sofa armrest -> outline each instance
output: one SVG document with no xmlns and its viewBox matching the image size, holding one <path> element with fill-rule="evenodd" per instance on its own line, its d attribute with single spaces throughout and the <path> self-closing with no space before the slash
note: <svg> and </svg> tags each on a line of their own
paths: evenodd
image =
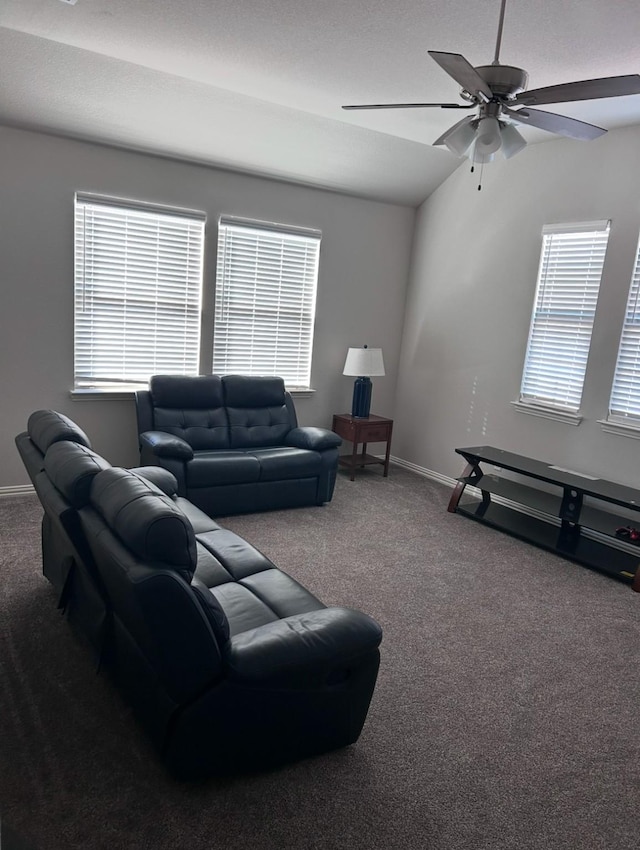
<svg viewBox="0 0 640 850">
<path fill-rule="evenodd" d="M 307 426 L 294 428 L 287 434 L 286 441 L 287 445 L 298 448 L 321 451 L 331 448 L 339 447 L 342 443 L 342 439 L 335 433 L 327 429 L 316 427 Z"/>
<path fill-rule="evenodd" d="M 140 434 L 140 445 L 141 449 L 146 448 L 150 449 L 152 453 L 158 457 L 166 457 L 177 458 L 183 460 L 191 460 L 194 455 L 193 450 L 189 444 L 181 438 L 165 432 L 157 431 L 148 431 Z"/>
<path fill-rule="evenodd" d="M 296 685 L 318 679 L 341 681 L 349 675 L 349 668 L 361 658 L 377 650 L 382 638 L 382 631 L 378 623 L 364 613 L 353 609 L 332 607 L 295 615 L 235 635 L 227 643 L 223 652 L 223 661 L 229 678 L 240 683 L 254 686 L 280 684 Z"/>
</svg>

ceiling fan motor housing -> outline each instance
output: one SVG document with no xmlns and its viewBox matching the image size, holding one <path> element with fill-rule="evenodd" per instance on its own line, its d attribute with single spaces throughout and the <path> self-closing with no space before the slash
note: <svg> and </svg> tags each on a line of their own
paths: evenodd
<svg viewBox="0 0 640 850">
<path fill-rule="evenodd" d="M 487 84 L 495 96 L 510 99 L 526 90 L 528 83 L 528 73 L 519 67 L 496 64 L 479 66 L 474 69 Z"/>
</svg>

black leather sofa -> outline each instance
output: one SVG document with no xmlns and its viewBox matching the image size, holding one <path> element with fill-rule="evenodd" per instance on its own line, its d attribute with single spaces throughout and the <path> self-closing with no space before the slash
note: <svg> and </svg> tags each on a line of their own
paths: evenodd
<svg viewBox="0 0 640 850">
<path fill-rule="evenodd" d="M 250 377 L 237 375 L 188 377 L 168 375 L 151 377 L 149 390 L 136 392 L 136 401 L 141 465 L 160 465 L 175 474 L 179 492 L 212 517 L 273 509 L 323 504 L 331 500 L 336 478 L 340 437 L 325 428 L 299 427 L 292 399 L 279 377 Z"/>
<path fill-rule="evenodd" d="M 127 470 L 112 467 L 92 450 L 63 416 L 58 422 L 60 439 L 41 440 L 39 449 L 28 432 L 16 438 L 22 457 L 27 458 L 52 532 L 43 537 L 43 562 L 56 560 L 65 565 L 64 573 L 51 574 L 76 622 L 119 684 L 165 764 L 178 777 L 192 779 L 270 767 L 353 743 L 363 727 L 376 681 L 379 662 L 380 626 L 367 615 L 351 609 L 326 606 L 241 537 L 223 528 L 178 493 L 175 478 L 169 471 L 156 467 Z M 36 440 L 44 422 L 55 432 L 55 412 L 40 411 L 29 419 Z M 35 472 L 37 451 L 42 455 L 41 470 Z"/>
</svg>

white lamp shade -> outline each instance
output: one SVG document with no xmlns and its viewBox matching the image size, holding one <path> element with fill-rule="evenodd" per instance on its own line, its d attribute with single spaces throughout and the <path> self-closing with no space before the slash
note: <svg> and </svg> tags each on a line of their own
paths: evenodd
<svg viewBox="0 0 640 850">
<path fill-rule="evenodd" d="M 382 351 L 380 348 L 349 348 L 346 359 L 343 374 L 349 376 L 384 376 L 385 372 Z"/>
</svg>

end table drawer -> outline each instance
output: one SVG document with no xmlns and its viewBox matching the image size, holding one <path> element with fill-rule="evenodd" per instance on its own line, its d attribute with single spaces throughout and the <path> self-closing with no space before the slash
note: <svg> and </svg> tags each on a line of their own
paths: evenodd
<svg viewBox="0 0 640 850">
<path fill-rule="evenodd" d="M 378 441 L 387 441 L 389 434 L 389 426 L 385 425 L 375 425 L 371 426 L 366 426 L 361 428 L 360 432 L 360 436 L 363 441 L 371 442 Z"/>
</svg>

